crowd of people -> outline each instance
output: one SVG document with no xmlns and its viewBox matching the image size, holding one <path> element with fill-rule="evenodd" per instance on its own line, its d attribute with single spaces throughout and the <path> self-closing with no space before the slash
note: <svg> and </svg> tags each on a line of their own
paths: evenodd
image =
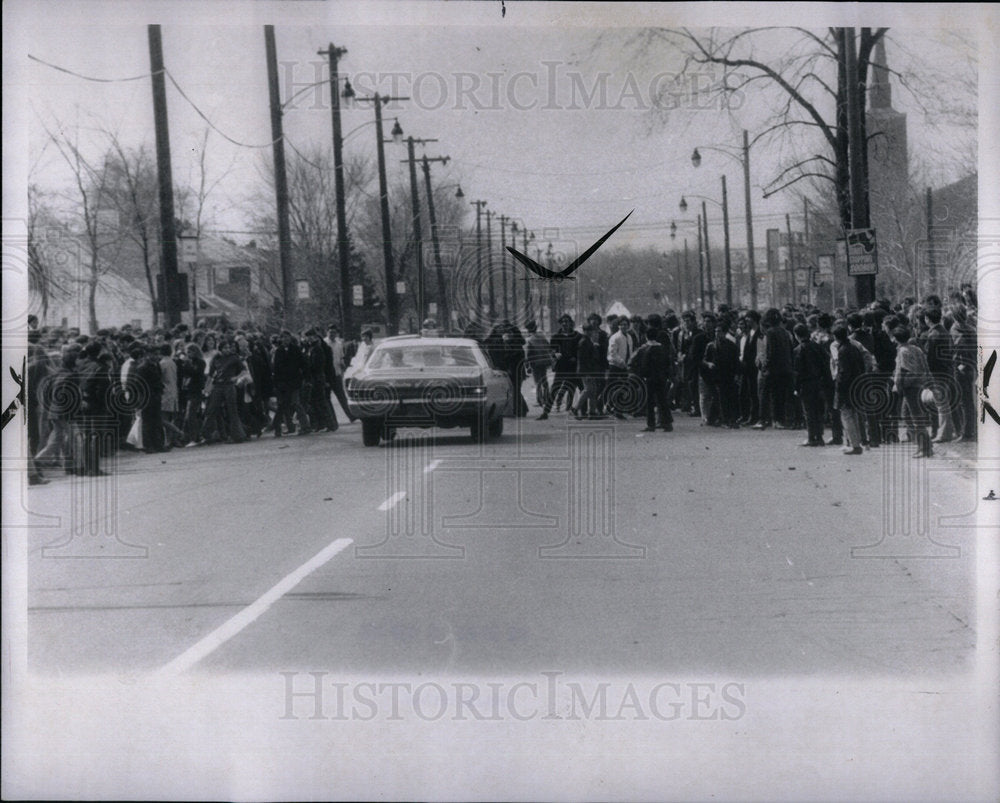
<svg viewBox="0 0 1000 803">
<path fill-rule="evenodd" d="M 526 340 L 507 322 L 492 331 L 486 342 L 524 344 L 524 370 L 533 377 L 541 421 L 560 409 L 577 418 L 646 416 L 646 432 L 673 431 L 674 413 L 700 418 L 702 427 L 806 430 L 803 447 L 838 445 L 850 456 L 902 439 L 915 444 L 914 457 L 932 457 L 934 443 L 976 440 L 976 296 L 969 286 L 952 294 L 945 305 L 937 294 L 893 304 L 884 298 L 862 309 L 825 312 L 811 305 L 756 310 L 720 308 L 714 311 L 625 316 L 591 314 L 579 330 L 569 315 L 559 317 L 559 330 L 548 339 L 529 321 Z M 511 372 L 510 344 L 493 358 Z M 515 406 L 525 414 L 526 406 L 518 392 Z"/>
<path fill-rule="evenodd" d="M 559 317 L 559 330 L 546 337 L 531 320 L 522 331 L 506 320 L 486 332 L 471 327 L 464 333 L 480 341 L 495 367 L 506 371 L 515 389 L 513 415 L 529 415 L 521 384 L 531 376 L 541 421 L 560 410 L 576 418 L 645 417 L 646 431 L 672 431 L 675 413 L 700 418 L 702 427 L 806 430 L 803 446 L 841 445 L 849 456 L 902 438 L 915 444 L 914 457 L 931 457 L 934 443 L 976 439 L 976 298 L 968 287 L 951 295 L 946 304 L 935 294 L 894 304 L 882 299 L 862 309 L 825 312 L 812 306 L 765 310 L 739 309 L 626 316 L 591 314 L 579 330 L 569 315 Z M 374 344 L 371 330 L 362 331 L 360 342 L 345 341 L 338 327 L 268 334 L 250 326 L 222 331 L 182 325 L 145 331 L 126 326 L 85 335 L 74 329 L 41 328 L 29 319 L 27 398 L 29 483 L 45 483 L 44 470 L 61 469 L 71 474 L 100 475 L 102 457 L 120 448 L 153 453 L 220 442 L 239 443 L 254 437 L 338 430 L 334 398 L 350 418 L 344 387 L 345 370 L 364 363 Z"/>
<path fill-rule="evenodd" d="M 158 453 L 176 448 L 224 442 L 239 443 L 269 432 L 275 436 L 337 431 L 339 424 L 332 398 L 347 412 L 343 377 L 352 360 L 363 362 L 373 343 L 372 331 L 364 330 L 360 343 L 345 343 L 337 325 L 328 326 L 325 338 L 319 329 L 309 328 L 297 336 L 286 330 L 269 336 L 253 327 L 224 331 L 178 325 L 172 329 L 139 330 L 127 325 L 117 329 L 102 329 L 92 337 L 73 330 L 38 328 L 36 321 L 29 321 L 28 345 L 27 410 L 30 484 L 43 483 L 45 469 L 61 469 L 70 474 L 101 475 L 101 458 L 119 449 Z"/>
</svg>

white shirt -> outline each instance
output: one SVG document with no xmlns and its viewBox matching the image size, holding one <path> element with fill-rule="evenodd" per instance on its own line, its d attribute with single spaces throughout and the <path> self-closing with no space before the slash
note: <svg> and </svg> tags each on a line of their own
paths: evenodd
<svg viewBox="0 0 1000 803">
<path fill-rule="evenodd" d="M 632 343 L 627 334 L 618 329 L 609 339 L 608 352 L 608 361 L 609 365 L 619 368 L 627 368 L 632 349 Z"/>
<path fill-rule="evenodd" d="M 332 351 L 332 356 L 334 375 L 338 376 L 342 375 L 343 371 L 344 345 L 343 340 L 339 337 L 332 340 L 328 337 L 324 340 L 330 347 Z"/>
</svg>

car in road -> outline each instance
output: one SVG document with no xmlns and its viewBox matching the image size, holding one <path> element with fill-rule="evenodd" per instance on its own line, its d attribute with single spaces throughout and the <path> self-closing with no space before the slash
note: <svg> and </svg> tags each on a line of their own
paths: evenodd
<svg viewBox="0 0 1000 803">
<path fill-rule="evenodd" d="M 392 440 L 397 429 L 403 427 L 468 427 L 474 441 L 481 442 L 501 436 L 503 431 L 503 417 L 512 410 L 513 387 L 506 373 L 495 368 L 477 340 L 463 337 L 427 337 L 414 335 L 385 338 L 376 345 L 364 364 L 346 381 L 345 388 L 350 412 L 361 420 L 364 446 L 377 446 L 383 438 Z"/>
</svg>

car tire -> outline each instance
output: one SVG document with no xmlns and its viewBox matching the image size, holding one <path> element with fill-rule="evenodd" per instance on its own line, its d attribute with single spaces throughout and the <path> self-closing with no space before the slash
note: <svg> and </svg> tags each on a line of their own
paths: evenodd
<svg viewBox="0 0 1000 803">
<path fill-rule="evenodd" d="M 470 432 L 472 439 L 475 443 L 485 443 L 488 439 L 490 435 L 490 426 L 486 414 L 484 413 L 474 420 L 470 427 Z"/>
<path fill-rule="evenodd" d="M 382 422 L 377 419 L 362 419 L 362 436 L 364 447 L 374 447 L 378 446 L 381 438 L 382 430 Z"/>
<path fill-rule="evenodd" d="M 499 415 L 488 424 L 488 434 L 490 438 L 497 438 L 501 437 L 503 433 L 504 421 L 503 415 Z"/>
</svg>

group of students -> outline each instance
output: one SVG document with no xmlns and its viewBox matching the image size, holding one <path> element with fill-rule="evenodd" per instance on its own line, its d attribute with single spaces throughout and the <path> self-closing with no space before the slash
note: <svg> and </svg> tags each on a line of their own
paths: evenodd
<svg viewBox="0 0 1000 803">
<path fill-rule="evenodd" d="M 674 314 L 625 317 L 590 315 L 580 331 L 568 314 L 559 318 L 559 330 L 548 340 L 529 321 L 524 360 L 535 384 L 541 421 L 562 406 L 576 418 L 646 414 L 646 431 L 672 430 L 673 412 L 686 412 L 707 427 L 807 430 L 802 447 L 841 445 L 849 456 L 903 438 L 916 444 L 915 458 L 933 455 L 933 443 L 976 440 L 976 313 L 974 295 L 955 293 L 946 308 L 935 294 L 918 303 L 909 298 L 894 306 L 884 299 L 859 310 L 827 313 L 813 307 L 732 311 L 724 305 L 716 312 Z"/>
<path fill-rule="evenodd" d="M 372 331 L 364 330 L 360 343 L 345 343 L 336 324 L 327 327 L 326 338 L 314 327 L 295 336 L 288 330 L 269 336 L 251 328 L 222 332 L 180 325 L 169 331 L 102 330 L 92 337 L 74 331 L 53 333 L 29 327 L 27 416 L 29 441 L 29 483 L 45 483 L 43 470 L 60 468 L 73 475 L 101 475 L 101 458 L 120 448 L 156 453 L 183 446 L 205 445 L 220 442 L 240 443 L 269 431 L 278 437 L 285 433 L 334 432 L 340 427 L 330 394 L 349 415 L 342 376 L 353 360 L 362 363 L 373 346 Z"/>
</svg>

